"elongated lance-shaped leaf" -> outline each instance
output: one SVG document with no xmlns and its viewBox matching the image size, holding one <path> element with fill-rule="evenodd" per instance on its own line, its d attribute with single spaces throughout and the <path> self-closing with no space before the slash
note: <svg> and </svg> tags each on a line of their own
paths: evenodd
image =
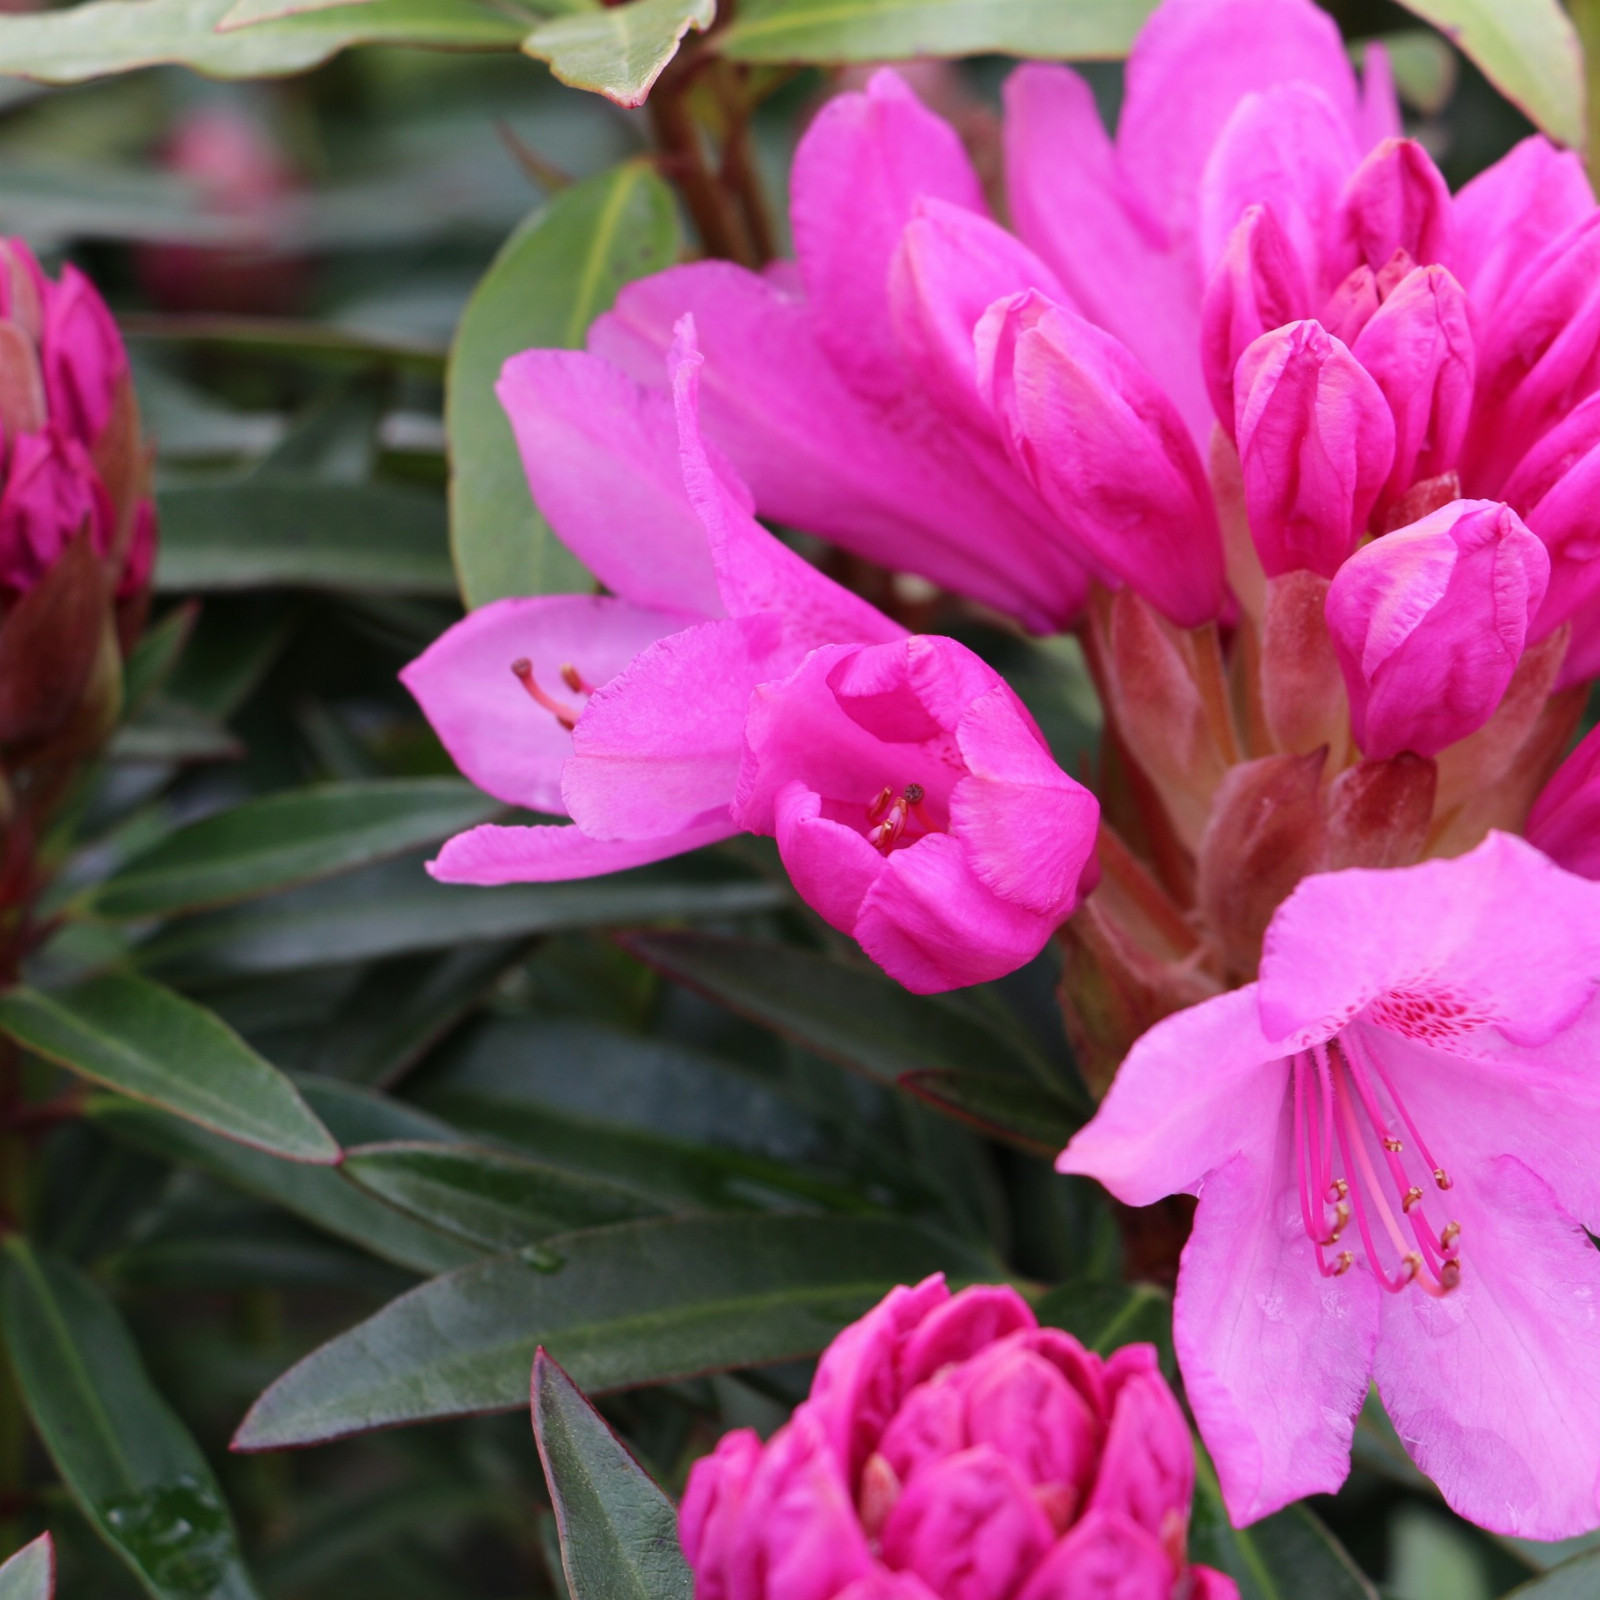
<svg viewBox="0 0 1600 1600">
<path fill-rule="evenodd" d="M 1592 1550 L 1554 1568 L 1508 1592 L 1504 1600 L 1591 1600 L 1600 1590 L 1600 1550 Z"/>
<path fill-rule="evenodd" d="M 532 1381 L 533 1426 L 559 1533 L 562 1563 L 571 1600 L 690 1600 L 694 1584 L 678 1540 L 676 1508 L 631 1456 L 558 1364 L 541 1348 L 536 1352 Z"/>
<path fill-rule="evenodd" d="M 1035 1083 L 990 1072 L 946 1070 L 908 1072 L 900 1077 L 900 1085 L 929 1105 L 992 1136 L 1032 1153 L 1052 1157 L 1059 1152 L 1084 1120 L 1071 1102 Z"/>
<path fill-rule="evenodd" d="M 118 1311 L 97 1285 L 72 1264 L 34 1249 L 22 1236 L 12 1236 L 0 1252 L 0 1329 L 19 1389 L 41 1439 L 80 1510 L 154 1600 L 254 1600 L 255 1591 L 240 1556 L 232 1517 L 204 1455 L 152 1385 Z"/>
<path fill-rule="evenodd" d="M 615 1389 L 812 1355 L 893 1286 L 941 1269 L 973 1277 L 993 1274 L 992 1260 L 906 1222 L 873 1219 L 769 1215 L 663 1219 L 556 1236 L 519 1255 L 498 1257 L 423 1284 L 301 1361 L 259 1398 L 234 1440 L 236 1449 L 259 1450 L 306 1444 L 403 1423 L 517 1408 L 523 1403 L 535 1349 L 544 1344 L 588 1391 Z"/>
<path fill-rule="evenodd" d="M 582 590 L 589 584 L 586 572 L 558 541 L 533 505 L 514 437 L 493 390 L 506 359 L 530 347 L 580 348 L 592 319 L 610 307 L 622 285 L 672 264 L 681 239 L 671 192 L 645 163 L 632 161 L 567 189 L 527 221 L 504 245 L 465 307 L 450 357 L 445 410 L 451 462 L 451 544 L 462 597 L 470 608 L 510 595 Z"/>
<path fill-rule="evenodd" d="M 1111 59 L 1126 55 L 1156 0 L 742 0 L 735 21 L 719 42 L 724 53 L 736 59 L 755 62 L 864 62 L 978 54 L 1009 54 L 1036 58 Z"/>
<path fill-rule="evenodd" d="M 95 915 L 123 918 L 166 916 L 237 901 L 358 868 L 444 838 L 489 819 L 503 808 L 461 779 L 359 781 L 316 785 L 248 802 L 188 825 L 129 862 L 94 892 L 88 907 Z"/>
<path fill-rule="evenodd" d="M 0 996 L 0 1030 L 28 1049 L 106 1087 L 172 1113 L 220 1135 L 290 1161 L 329 1165 L 339 1159 L 339 1147 L 291 1082 L 210 1011 L 160 985 L 134 975 L 109 972 L 46 993 L 20 987 Z"/>
<path fill-rule="evenodd" d="M 1060 1328 L 1074 1335 L 1086 1347 L 1105 1358 L 1122 1345 L 1143 1342 L 1155 1344 L 1169 1377 L 1175 1372 L 1172 1338 L 1172 1312 L 1170 1295 L 1155 1285 L 1085 1278 L 1056 1286 L 1034 1303 L 1034 1311 L 1042 1324 Z"/>
<path fill-rule="evenodd" d="M 289 17 L 225 34 L 215 28 L 234 0 L 88 0 L 84 4 L 28 14 L 0 15 L 0 74 L 68 85 L 158 64 L 183 64 L 218 78 L 251 78 L 303 72 L 354 44 L 386 43 L 459 50 L 515 49 L 527 27 L 481 0 L 369 0 Z"/>
<path fill-rule="evenodd" d="M 53 1600 L 55 1581 L 55 1555 L 53 1541 L 46 1533 L 25 1547 L 0 1566 L 0 1600 Z"/>
<path fill-rule="evenodd" d="M 689 30 L 705 31 L 716 18 L 716 0 L 634 0 L 630 5 L 560 17 L 541 24 L 523 41 L 523 52 L 548 63 L 556 78 L 574 87 L 596 92 L 627 108 L 641 105 Z"/>
</svg>

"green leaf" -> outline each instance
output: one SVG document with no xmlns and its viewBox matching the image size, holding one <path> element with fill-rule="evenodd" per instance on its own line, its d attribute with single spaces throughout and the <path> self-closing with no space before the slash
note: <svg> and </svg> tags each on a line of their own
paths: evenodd
<svg viewBox="0 0 1600 1600">
<path fill-rule="evenodd" d="M 1591 1551 L 1559 1566 L 1508 1592 L 1504 1600 L 1591 1600 L 1600 1590 L 1600 1551 Z"/>
<path fill-rule="evenodd" d="M 626 946 L 659 972 L 820 1053 L 885 1083 L 898 1084 L 904 1075 L 938 1069 L 1037 1080 L 1048 1070 L 1019 1038 L 964 1001 L 915 996 L 882 973 L 796 947 L 766 945 L 710 934 L 672 932 L 630 936 Z"/>
<path fill-rule="evenodd" d="M 352 1243 L 386 1261 L 423 1275 L 448 1271 L 480 1258 L 477 1249 L 403 1214 L 343 1178 L 337 1170 L 285 1162 L 210 1135 L 188 1123 L 125 1101 L 96 1098 L 86 1108 L 91 1119 L 113 1136 L 164 1159 L 191 1166 L 244 1193 L 279 1206 L 328 1233 Z M 350 1145 L 388 1140 L 457 1139 L 454 1130 L 395 1102 L 348 1086 L 307 1079 L 300 1084 L 307 1100 L 341 1142 Z"/>
<path fill-rule="evenodd" d="M 1196 1442 L 1196 1484 L 1189 1542 L 1190 1560 L 1227 1572 L 1236 1582 L 1243 1600 L 1378 1600 L 1377 1592 L 1324 1524 L 1302 1504 L 1295 1504 L 1238 1531 L 1229 1523 L 1212 1463 Z"/>
<path fill-rule="evenodd" d="M 462 780 L 440 779 L 361 781 L 316 785 L 250 801 L 186 826 L 131 861 L 97 889 L 87 905 L 92 914 L 110 918 L 148 918 L 213 907 L 348 871 L 441 839 L 490 819 L 503 808 Z"/>
<path fill-rule="evenodd" d="M 776 1215 L 650 1220 L 554 1237 L 522 1255 L 495 1258 L 426 1283 L 304 1359 L 269 1388 L 245 1419 L 234 1447 L 250 1451 L 316 1442 L 402 1423 L 516 1408 L 524 1404 L 535 1350 L 545 1345 L 587 1391 L 623 1388 L 812 1355 L 895 1284 L 915 1280 L 941 1267 L 982 1277 L 993 1263 L 907 1223 L 870 1219 Z"/>
<path fill-rule="evenodd" d="M 290 1082 L 213 1013 L 163 987 L 133 975 L 110 972 L 46 993 L 20 987 L 0 996 L 0 1029 L 26 1048 L 122 1094 L 167 1111 L 224 1137 L 294 1162 L 330 1164 L 339 1160 L 339 1147 Z"/>
<path fill-rule="evenodd" d="M 290 970 L 332 962 L 344 963 L 572 928 L 625 924 L 665 917 L 728 916 L 769 909 L 786 898 L 779 886 L 753 879 L 713 878 L 682 863 L 643 868 L 592 880 L 484 888 L 439 884 L 428 878 L 418 858 L 406 858 L 239 906 L 189 917 L 162 930 L 139 951 L 140 965 L 193 979 Z"/>
<path fill-rule="evenodd" d="M 451 544 L 462 597 L 470 608 L 507 596 L 584 589 L 589 581 L 581 565 L 559 544 L 533 505 L 514 438 L 493 389 L 507 358 L 530 347 L 579 348 L 592 320 L 611 305 L 623 284 L 671 265 L 681 245 L 674 200 L 663 181 L 644 162 L 629 162 L 564 191 L 526 222 L 504 245 L 466 305 L 450 355 L 445 414 L 451 461 Z"/>
<path fill-rule="evenodd" d="M 160 592 L 230 591 L 282 587 L 448 597 L 455 593 L 445 508 L 434 494 L 382 483 L 341 483 L 274 475 L 231 483 L 179 485 L 160 493 L 161 536 L 155 582 Z"/>
<path fill-rule="evenodd" d="M 55 1557 L 53 1543 L 49 1534 L 45 1534 L 28 1545 L 0 1566 L 0 1600 L 53 1600 L 55 1582 Z"/>
<path fill-rule="evenodd" d="M 485 1249 L 500 1252 L 514 1251 L 558 1233 L 647 1217 L 659 1211 L 627 1188 L 489 1150 L 427 1143 L 395 1143 L 359 1147 L 348 1152 L 341 1170 L 350 1180 L 421 1220 Z"/>
<path fill-rule="evenodd" d="M 393 334 L 367 332 L 321 323 L 294 319 L 217 314 L 168 314 L 130 313 L 119 317 L 119 325 L 127 339 L 215 349 L 235 354 L 276 356 L 340 370 L 380 365 L 437 377 L 443 374 L 447 353 L 442 346 Z M 121 0 L 129 5 L 167 4 L 170 0 Z M 390 0 L 364 0 L 375 10 Z M 0 18 L 0 39 L 6 35 Z"/>
<path fill-rule="evenodd" d="M 635 0 L 629 5 L 559 17 L 534 29 L 521 44 L 526 55 L 548 62 L 554 75 L 569 86 L 596 92 L 627 108 L 642 105 L 660 74 L 676 53 L 684 36 L 692 28 L 703 33 L 716 18 L 716 0 Z"/>
<path fill-rule="evenodd" d="M 174 607 L 157 623 L 147 629 L 130 652 L 123 668 L 124 701 L 123 714 L 125 719 L 131 718 L 164 686 L 173 673 L 192 634 L 198 615 L 198 601 Z"/>
<path fill-rule="evenodd" d="M 112 762 L 139 764 L 179 764 L 240 759 L 245 753 L 244 746 L 217 720 L 197 708 L 159 696 L 116 730 L 106 752 Z"/>
<path fill-rule="evenodd" d="M 1033 58 L 1108 59 L 1125 57 L 1156 0 L 744 0 L 733 24 L 718 42 L 723 53 L 737 60 L 756 62 L 861 62 L 978 54 L 1008 54 Z"/>
<path fill-rule="evenodd" d="M 690 1600 L 694 1584 L 679 1543 L 676 1508 L 635 1461 L 557 1363 L 541 1348 L 536 1355 L 532 1380 L 533 1427 L 559 1532 L 563 1568 L 571 1600 Z"/>
<path fill-rule="evenodd" d="M 73 7 L 27 14 L 0 15 L 0 74 L 65 85 L 158 64 L 184 64 L 215 78 L 251 78 L 299 73 L 322 63 L 350 45 L 381 43 L 462 50 L 514 49 L 527 29 L 492 5 L 475 0 L 369 0 L 290 17 L 226 34 L 214 30 L 234 0 L 89 0 Z"/>
<path fill-rule="evenodd" d="M 1583 51 L 1570 17 L 1557 0 L 1399 0 L 1402 5 L 1443 32 L 1507 98 L 1527 114 L 1538 127 L 1562 143 L 1581 149 L 1586 137 Z"/>
<path fill-rule="evenodd" d="M 154 1600 L 253 1600 L 255 1592 L 240 1557 L 232 1518 L 204 1456 L 152 1385 L 115 1305 L 73 1264 L 36 1251 L 20 1236 L 10 1237 L 0 1258 L 0 1323 L 15 1376 L 35 1426 L 68 1489 L 90 1522 Z"/>
<path fill-rule="evenodd" d="M 956 1070 L 906 1072 L 899 1081 L 904 1088 L 930 1105 L 995 1137 L 1035 1154 L 1055 1157 L 1084 1120 L 1069 1101 L 1029 1081 L 988 1072 Z"/>
<path fill-rule="evenodd" d="M 1040 1323 L 1070 1331 L 1085 1347 L 1105 1357 L 1124 1344 L 1143 1342 L 1155 1344 L 1169 1373 L 1174 1369 L 1171 1297 L 1159 1287 L 1146 1283 L 1127 1283 L 1085 1278 L 1058 1285 L 1033 1304 Z"/>
</svg>

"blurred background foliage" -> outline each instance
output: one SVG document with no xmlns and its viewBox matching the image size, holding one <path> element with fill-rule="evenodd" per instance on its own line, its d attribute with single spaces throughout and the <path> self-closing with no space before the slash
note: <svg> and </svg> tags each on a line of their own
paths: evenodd
<svg viewBox="0 0 1600 1600">
<path fill-rule="evenodd" d="M 505 354 L 533 343 L 576 343 L 622 281 L 705 247 L 757 260 L 785 250 L 785 170 L 810 112 L 873 57 L 906 54 L 884 6 L 753 0 L 686 48 L 729 55 L 688 84 L 681 55 L 643 110 L 559 82 L 542 60 L 626 100 L 711 4 L 502 8 L 463 0 L 375 0 L 276 19 L 270 0 L 238 0 L 249 27 L 213 32 L 226 0 L 103 0 L 79 10 L 0 16 L 0 228 L 92 273 L 123 321 L 157 465 L 162 540 L 152 624 L 127 669 L 124 719 L 51 842 L 50 933 L 0 1010 L 26 1093 L 1 1129 L 0 1558 L 48 1526 L 59 1543 L 63 1596 L 412 1599 L 562 1595 L 556 1528 L 525 1405 L 535 1345 L 546 1343 L 669 1493 L 726 1426 L 776 1427 L 809 1382 L 808 1356 L 891 1284 L 942 1267 L 958 1278 L 1009 1276 L 1040 1296 L 1041 1314 L 1103 1345 L 1166 1335 L 1176 1213 L 1120 1214 L 1092 1186 L 1052 1176 L 1049 1159 L 1087 1109 L 1054 1009 L 1052 957 L 990 989 L 916 1000 L 863 964 L 789 894 L 773 853 L 749 839 L 611 880 L 484 891 L 436 886 L 420 866 L 440 838 L 500 810 L 460 781 L 395 675 L 472 601 L 583 580 L 537 523 L 487 387 Z M 1193 1554 L 1233 1570 L 1247 1597 L 1457 1599 L 1600 1592 L 1583 1551 L 1490 1538 L 1448 1514 L 1372 1409 L 1344 1492 L 1235 1536 L 1203 1488 Z M 1417 5 L 1423 17 L 1465 26 L 1479 66 L 1398 6 L 1354 0 L 1333 8 L 1352 43 L 1387 37 L 1414 131 L 1459 185 L 1540 122 L 1578 138 L 1582 85 L 1539 53 L 1564 26 L 1552 5 Z M 924 5 L 950 60 L 910 70 L 994 175 L 1005 50 L 1116 57 L 1148 8 L 1077 0 Z M 971 643 L 1011 676 L 1070 769 L 1095 750 L 1095 705 L 1071 641 L 1025 642 L 886 574 L 838 565 L 877 598 Z M 1120 100 L 1120 65 L 1086 64 L 1108 119 Z"/>
</svg>

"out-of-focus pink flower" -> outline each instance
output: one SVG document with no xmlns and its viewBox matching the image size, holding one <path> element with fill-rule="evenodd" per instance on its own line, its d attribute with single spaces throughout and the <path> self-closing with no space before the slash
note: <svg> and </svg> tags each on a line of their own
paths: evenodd
<svg viewBox="0 0 1600 1600">
<path fill-rule="evenodd" d="M 1185 1550 L 1194 1468 L 1187 1426 L 1147 1344 L 1126 1346 L 1103 1361 L 1065 1333 L 1039 1326 L 1029 1306 L 1009 1287 L 973 1287 L 951 1297 L 941 1275 L 891 1295 L 839 1335 L 820 1361 L 810 1397 L 764 1447 L 749 1429 L 730 1434 L 691 1470 L 679 1529 L 699 1600 L 1056 1600 L 1113 1593 L 1121 1600 L 1172 1600 L 1181 1593 L 1236 1600 L 1235 1585 L 1210 1569 L 1186 1567 Z"/>
<path fill-rule="evenodd" d="M 1600 887 L 1562 871 L 1525 842 L 1496 832 L 1468 855 L 1393 871 L 1352 870 L 1307 877 L 1278 911 L 1267 934 L 1259 981 L 1162 1020 L 1135 1045 L 1095 1119 L 1067 1146 L 1060 1169 L 1095 1176 L 1125 1203 L 1141 1207 L 1180 1190 L 1201 1196 L 1176 1288 L 1175 1335 L 1187 1393 L 1235 1522 L 1247 1523 L 1303 1495 L 1335 1490 L 1347 1473 L 1354 1422 L 1374 1378 L 1401 1440 L 1457 1512 L 1493 1531 L 1546 1540 L 1578 1534 L 1599 1521 L 1600 1395 L 1591 1360 L 1600 1301 L 1600 1260 L 1583 1228 L 1600 1219 L 1591 1134 L 1600 1135 L 1600 1085 L 1593 1070 L 1600 1020 Z"/>
<path fill-rule="evenodd" d="M 733 820 L 752 832 L 775 835 L 785 865 L 801 896 L 909 989 L 923 994 L 999 977 L 1032 959 L 1074 907 L 1095 840 L 1099 808 L 1091 794 L 1057 767 L 1032 719 L 1000 676 L 961 645 L 947 639 L 919 637 L 875 646 L 829 646 L 814 651 L 789 678 L 761 685 L 752 698 Z"/>
<path fill-rule="evenodd" d="M 1264 569 L 1270 577 L 1305 569 L 1330 579 L 1352 551 L 1366 524 L 1392 464 L 1395 432 L 1391 412 L 1377 383 L 1346 347 L 1314 321 L 1301 321 L 1262 335 L 1240 357 L 1234 379 L 1237 436 L 1250 531 Z"/>
<path fill-rule="evenodd" d="M 1369 544 L 1342 565 L 1327 594 L 1326 617 L 1350 698 L 1352 730 L 1364 754 L 1382 759 L 1407 751 L 1430 757 L 1483 726 L 1499 704 L 1525 648 L 1531 623 L 1544 598 L 1550 563 L 1544 547 L 1508 506 L 1490 501 L 1454 501 L 1416 522 Z"/>
<path fill-rule="evenodd" d="M 1178 625 L 1194 627 L 1216 618 L 1226 598 L 1221 542 L 1206 474 L 1181 419 L 1158 385 L 1115 338 L 1035 291 L 996 301 L 976 328 L 978 388 L 1000 425 L 1007 446 L 1022 472 L 1099 572 L 1117 584 L 1126 583 Z"/>
<path fill-rule="evenodd" d="M 1537 799 L 1529 816 L 1526 830 L 1528 839 L 1561 867 L 1590 879 L 1600 879 L 1600 727 L 1591 731 L 1561 765 Z"/>
</svg>

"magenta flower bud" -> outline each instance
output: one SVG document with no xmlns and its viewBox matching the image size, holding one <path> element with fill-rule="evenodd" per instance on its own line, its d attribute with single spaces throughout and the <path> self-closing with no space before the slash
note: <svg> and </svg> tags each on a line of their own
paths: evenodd
<svg viewBox="0 0 1600 1600">
<path fill-rule="evenodd" d="M 1222 545 L 1209 485 L 1195 447 L 1172 402 L 1127 349 L 1112 336 L 1032 291 L 993 304 L 977 328 L 978 382 L 1018 465 L 1094 566 L 1113 583 L 1127 583 L 1178 626 L 1193 627 L 1217 617 L 1225 601 Z"/>
<path fill-rule="evenodd" d="M 1208 284 L 1201 312 L 1201 352 L 1206 384 L 1219 422 L 1231 438 L 1235 435 L 1236 415 L 1234 377 L 1240 355 L 1262 334 L 1309 315 L 1309 294 L 1301 261 L 1271 208 L 1258 205 L 1249 207 L 1241 217 Z"/>
<path fill-rule="evenodd" d="M 699 1600 L 1085 1600 L 1113 1593 L 1119 1600 L 1238 1599 L 1232 1581 L 1184 1560 L 1194 1469 L 1189 1430 L 1148 1346 L 1127 1346 L 1103 1361 L 1064 1332 L 1039 1326 L 1028 1304 L 1007 1286 L 977 1286 L 952 1297 L 940 1275 L 892 1294 L 836 1338 L 819 1363 L 811 1395 L 763 1448 L 749 1429 L 730 1434 L 692 1470 L 680 1517 L 680 1536 Z"/>
<path fill-rule="evenodd" d="M 1364 754 L 1381 760 L 1407 751 L 1431 757 L 1483 726 L 1499 705 L 1526 644 L 1531 622 L 1544 598 L 1551 564 L 1543 546 L 1509 507 L 1494 501 L 1454 501 L 1419 521 L 1371 543 L 1349 559 L 1334 578 L 1326 602 L 1326 616 L 1351 703 L 1352 730 Z"/>
<path fill-rule="evenodd" d="M 732 817 L 748 831 L 773 835 L 797 890 L 830 924 L 854 936 L 870 956 L 907 987 L 922 994 L 998 977 L 1030 961 L 1075 907 L 1098 827 L 1098 807 L 1091 794 L 1057 767 L 1031 718 L 999 675 L 951 639 L 919 637 L 883 645 L 839 645 L 814 650 L 789 677 L 759 685 L 751 699 Z"/>
<path fill-rule="evenodd" d="M 91 447 L 107 427 L 119 388 L 128 377 L 128 364 L 121 337 L 107 307 L 89 280 L 69 263 L 46 299 L 41 355 L 45 388 L 52 422 Z"/>
<path fill-rule="evenodd" d="M 1251 536 L 1268 577 L 1304 569 L 1331 578 L 1355 546 L 1390 470 L 1394 452 L 1394 423 L 1381 389 L 1346 347 L 1314 321 L 1302 321 L 1263 335 L 1243 353 L 1235 376 L 1237 435 Z"/>
<path fill-rule="evenodd" d="M 1401 251 L 1413 265 L 1451 264 L 1454 258 L 1456 227 L 1452 200 L 1444 180 L 1428 153 L 1413 139 L 1388 138 L 1375 147 L 1349 179 L 1338 209 L 1343 265 L 1347 272 L 1363 263 L 1378 273 Z"/>
<path fill-rule="evenodd" d="M 19 593 L 32 587 L 54 563 L 69 541 L 84 532 L 97 553 L 105 553 L 113 515 L 110 501 L 83 446 L 76 439 L 53 430 L 17 436 L 13 442 L 3 487 L 0 491 L 0 585 Z"/>
<path fill-rule="evenodd" d="M 1528 818 L 1526 834 L 1529 841 L 1563 868 L 1589 879 L 1600 879 L 1600 728 L 1592 730 L 1559 767 L 1537 799 Z"/>
<path fill-rule="evenodd" d="M 1475 366 L 1475 353 L 1464 290 L 1444 267 L 1432 266 L 1411 271 L 1365 325 L 1350 352 L 1371 375 L 1388 403 L 1395 424 L 1394 461 L 1380 497 L 1380 507 L 1394 503 L 1413 483 L 1438 476 L 1456 466 L 1470 417 Z"/>
</svg>

